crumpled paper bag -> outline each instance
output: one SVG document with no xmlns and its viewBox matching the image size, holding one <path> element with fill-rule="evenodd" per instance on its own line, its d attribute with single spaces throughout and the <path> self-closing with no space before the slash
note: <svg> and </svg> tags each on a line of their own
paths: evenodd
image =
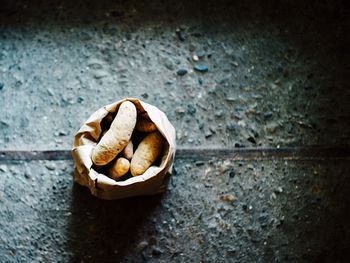
<svg viewBox="0 0 350 263">
<path fill-rule="evenodd" d="M 135 98 L 126 98 L 124 99 L 103 107 L 92 114 L 86 122 L 84 122 L 74 138 L 72 150 L 72 154 L 74 161 L 74 180 L 79 184 L 88 187 L 93 195 L 99 198 L 111 200 L 124 198 L 134 196 L 157 194 L 166 190 L 167 184 L 172 172 L 172 165 L 174 160 L 176 148 L 175 135 L 175 129 L 168 119 L 164 112 L 163 112 L 156 107 Z M 101 122 L 108 114 L 116 112 L 122 102 L 127 100 L 133 102 L 137 109 L 139 115 L 148 116 L 150 120 L 154 122 L 160 132 L 164 137 L 166 141 L 163 149 L 163 153 L 160 166 L 151 166 L 144 174 L 130 178 L 124 181 L 116 181 L 103 174 L 96 171 L 93 167 L 91 156 L 92 151 L 101 136 L 102 129 Z"/>
</svg>

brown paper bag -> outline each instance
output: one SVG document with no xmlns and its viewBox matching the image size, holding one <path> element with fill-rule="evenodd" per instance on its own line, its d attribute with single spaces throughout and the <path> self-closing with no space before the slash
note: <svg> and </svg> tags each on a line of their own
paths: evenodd
<svg viewBox="0 0 350 263">
<path fill-rule="evenodd" d="M 102 199 L 107 199 L 111 200 L 124 198 L 134 196 L 157 194 L 166 190 L 167 183 L 172 172 L 172 165 L 174 160 L 176 147 L 175 136 L 175 129 L 169 121 L 165 114 L 156 107 L 134 98 L 126 98 L 101 108 L 91 115 L 87 121 L 83 124 L 75 136 L 73 144 L 72 153 L 75 165 L 74 168 L 74 180 L 81 185 L 88 187 L 92 194 Z M 92 150 L 97 144 L 102 132 L 101 123 L 104 118 L 109 114 L 117 111 L 121 103 L 127 100 L 133 102 L 137 109 L 139 115 L 148 116 L 150 120 L 154 122 L 160 132 L 164 137 L 166 141 L 163 150 L 163 155 L 161 161 L 160 166 L 151 166 L 144 174 L 130 178 L 124 181 L 116 181 L 103 174 L 96 171 L 93 167 L 91 156 Z"/>
</svg>

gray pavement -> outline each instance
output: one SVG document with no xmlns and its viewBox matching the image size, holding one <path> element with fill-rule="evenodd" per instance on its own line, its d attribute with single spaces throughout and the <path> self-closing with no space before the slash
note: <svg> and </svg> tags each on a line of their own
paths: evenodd
<svg viewBox="0 0 350 263">
<path fill-rule="evenodd" d="M 162 109 L 176 128 L 178 147 L 229 147 L 307 147 L 318 145 L 349 148 L 350 97 L 348 63 L 349 57 L 348 16 L 345 1 L 286 1 L 282 4 L 275 1 L 92 1 L 35 1 L 4 1 L 0 6 L 0 150 L 69 150 L 75 133 L 93 111 L 123 97 L 138 97 Z M 248 158 L 242 161 L 215 157 L 205 162 L 192 155 L 190 159 L 177 159 L 175 163 L 176 173 L 172 178 L 165 194 L 152 197 L 141 197 L 115 201 L 102 201 L 91 196 L 87 190 L 73 183 L 72 177 L 73 161 L 0 161 L 0 262 L 346 262 L 350 251 L 349 202 L 349 158 L 289 160 L 278 156 L 259 161 Z"/>
<path fill-rule="evenodd" d="M 233 147 L 237 145 L 250 146 L 289 146 L 330 144 L 334 145 L 349 144 L 349 129 L 346 120 L 350 113 L 348 76 L 346 69 L 348 54 L 344 32 L 346 27 L 344 12 L 338 5 L 290 3 L 281 6 L 253 1 L 243 4 L 230 4 L 191 2 L 169 2 L 165 4 L 155 1 L 145 3 L 97 1 L 59 1 L 54 6 L 48 2 L 28 5 L 18 1 L 3 5 L 0 20 L 0 102 L 2 113 L 0 119 L 0 147 L 10 149 L 65 149 L 70 147 L 73 134 L 78 130 L 80 123 L 88 118 L 90 114 L 104 105 L 125 97 L 138 97 L 157 106 L 167 114 L 177 129 L 178 144 L 190 146 L 212 145 Z M 195 71 L 194 67 L 200 65 L 208 67 L 208 72 Z M 181 76 L 176 73 L 181 69 L 186 70 L 188 74 Z M 199 61 L 192 60 L 194 55 L 198 57 Z"/>
<path fill-rule="evenodd" d="M 350 201 L 346 191 L 350 188 L 348 177 L 349 167 L 346 161 L 330 161 L 321 163 L 317 161 L 233 161 L 213 159 L 205 164 L 188 160 L 178 160 L 175 164 L 177 173 L 173 176 L 166 194 L 152 197 L 142 197 L 116 201 L 105 201 L 96 199 L 84 188 L 72 183 L 72 161 L 40 161 L 0 164 L 0 238 L 0 254 L 3 262 L 288 262 L 345 262 L 349 243 L 349 214 L 343 213 Z"/>
</svg>

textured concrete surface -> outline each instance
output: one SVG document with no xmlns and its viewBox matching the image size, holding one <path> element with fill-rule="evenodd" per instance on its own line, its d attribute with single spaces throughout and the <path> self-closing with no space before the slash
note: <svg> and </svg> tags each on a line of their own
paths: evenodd
<svg viewBox="0 0 350 263">
<path fill-rule="evenodd" d="M 346 26 L 346 11 L 341 2 L 314 4 L 290 1 L 283 5 L 250 1 L 244 4 L 194 1 L 183 2 L 171 1 L 164 3 L 156 1 L 139 2 L 83 1 L 37 1 L 29 3 L 18 1 L 8 1 L 1 6 L 0 27 L 0 103 L 2 111 L 0 119 L 0 144 L 2 148 L 19 149 L 46 149 L 70 147 L 72 135 L 77 131 L 79 124 L 100 107 L 123 97 L 134 96 L 156 105 L 165 111 L 178 130 L 178 143 L 182 145 L 261 146 L 327 144 L 349 144 L 349 129 L 346 121 L 350 111 L 347 66 L 348 57 Z M 195 65 L 208 66 L 208 72 L 199 72 L 193 69 Z M 176 74 L 181 68 L 189 72 L 183 76 Z M 198 62 L 193 60 L 194 54 L 199 58 Z"/>
<path fill-rule="evenodd" d="M 90 1 L 2 1 L 0 7 L 0 149 L 36 150 L 69 149 L 74 135 L 82 121 L 101 106 L 127 96 L 139 97 L 165 111 L 177 130 L 178 146 L 225 147 L 257 146 L 272 147 L 320 145 L 349 146 L 350 97 L 348 63 L 349 59 L 348 10 L 344 1 L 259 1 Z M 72 182 L 73 163 L 69 161 L 0 162 L 0 262 L 346 262 L 350 251 L 349 178 L 349 160 L 296 161 L 274 160 L 234 162 L 214 159 L 210 162 L 194 160 L 176 160 L 177 174 L 173 176 L 167 193 L 160 196 L 135 198 L 110 202 L 98 200 Z"/>
<path fill-rule="evenodd" d="M 0 165 L 0 253 L 2 262 L 288 262 L 346 262 L 350 242 L 349 213 L 343 213 L 349 204 L 349 167 L 346 161 L 311 162 L 295 161 L 232 162 L 214 159 L 206 164 L 190 161 L 177 161 L 175 165 L 177 172 L 169 184 L 169 191 L 164 195 L 106 202 L 92 197 L 87 190 L 71 183 L 72 163 L 68 161 L 38 161 Z"/>
</svg>

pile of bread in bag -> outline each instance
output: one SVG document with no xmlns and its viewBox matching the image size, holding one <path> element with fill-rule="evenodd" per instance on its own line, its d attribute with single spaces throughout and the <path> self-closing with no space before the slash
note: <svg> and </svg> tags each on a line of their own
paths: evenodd
<svg viewBox="0 0 350 263">
<path fill-rule="evenodd" d="M 116 180 L 129 173 L 133 176 L 137 176 L 142 174 L 153 164 L 157 161 L 162 152 L 164 142 L 164 138 L 157 128 L 155 124 L 142 114 L 138 114 L 135 105 L 129 101 L 125 101 L 120 106 L 114 118 L 108 114 L 109 120 L 106 117 L 108 124 L 106 130 L 102 131 L 102 136 L 93 151 L 91 157 L 94 164 L 99 167 L 101 166 L 106 169 L 107 175 Z"/>
</svg>

